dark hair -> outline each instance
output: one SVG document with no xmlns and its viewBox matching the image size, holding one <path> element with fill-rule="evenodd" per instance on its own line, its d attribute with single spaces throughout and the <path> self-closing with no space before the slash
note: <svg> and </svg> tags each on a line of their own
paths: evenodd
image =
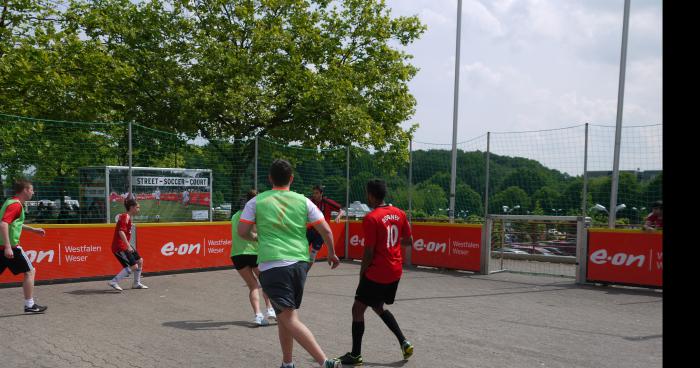
<svg viewBox="0 0 700 368">
<path fill-rule="evenodd" d="M 249 201 L 256 196 L 257 196 L 258 193 L 256 189 L 250 189 L 246 194 L 246 202 Z"/>
<path fill-rule="evenodd" d="M 131 207 L 133 207 L 137 205 L 137 203 L 136 199 L 132 197 L 128 197 L 128 198 L 124 200 L 124 205 L 127 211 L 129 211 Z"/>
<path fill-rule="evenodd" d="M 28 188 L 32 185 L 31 181 L 27 179 L 17 179 L 13 184 L 13 189 L 15 194 L 19 194 L 20 193 L 24 190 Z"/>
<path fill-rule="evenodd" d="M 367 193 L 371 195 L 376 199 L 380 201 L 383 201 L 387 193 L 387 189 L 386 182 L 380 179 L 375 179 L 368 181 L 366 188 Z"/>
<path fill-rule="evenodd" d="M 318 190 L 320 193 L 324 193 L 324 189 L 325 189 L 323 185 L 317 184 L 312 187 L 312 191 L 314 190 Z"/>
<path fill-rule="evenodd" d="M 272 164 L 269 170 L 269 174 L 271 178 L 273 186 L 287 186 L 290 182 L 291 177 L 293 174 L 293 170 L 291 164 L 287 161 L 283 159 L 276 159 Z"/>
<path fill-rule="evenodd" d="M 245 195 L 241 196 L 240 201 L 240 208 L 244 208 L 248 201 L 249 201 L 256 196 L 257 196 L 258 193 L 256 189 L 250 189 Z"/>
<path fill-rule="evenodd" d="M 655 208 L 663 209 L 663 202 L 660 200 L 656 200 L 652 205 L 652 209 Z"/>
</svg>

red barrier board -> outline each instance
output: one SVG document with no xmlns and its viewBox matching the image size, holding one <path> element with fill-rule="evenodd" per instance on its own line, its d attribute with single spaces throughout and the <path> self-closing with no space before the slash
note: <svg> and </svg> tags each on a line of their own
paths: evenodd
<svg viewBox="0 0 700 368">
<path fill-rule="evenodd" d="M 111 251 L 111 244 L 115 226 L 96 226 L 75 228 L 66 226 L 59 227 L 45 226 L 46 236 L 44 237 L 25 231 L 22 234 L 20 242 L 25 252 L 36 269 L 36 280 L 69 279 L 74 278 L 103 276 L 117 273 L 121 268 Z M 24 279 L 22 274 L 15 276 L 7 269 L 0 277 L 0 283 L 20 282 Z"/>
<path fill-rule="evenodd" d="M 333 234 L 334 242 L 334 246 L 336 254 L 339 258 L 343 258 L 345 253 L 344 247 L 345 241 L 345 223 L 336 223 L 332 220 L 329 224 L 331 228 Z M 324 244 L 319 252 L 317 253 L 316 258 L 318 260 L 327 258 L 328 253 L 327 248 Z"/>
<path fill-rule="evenodd" d="M 52 280 L 110 276 L 115 274 L 122 268 L 110 250 L 114 232 L 114 225 L 31 225 L 44 228 L 46 232 L 45 238 L 26 231 L 22 233 L 21 244 L 37 270 L 36 280 Z M 136 246 L 144 261 L 144 273 L 154 272 L 230 266 L 231 226 L 228 222 L 192 224 L 188 223 L 140 224 L 136 227 Z M 479 270 L 481 226 L 469 225 L 413 224 L 414 242 L 412 253 L 413 264 L 475 271 Z M 364 239 L 361 222 L 350 222 L 349 258 L 362 259 Z M 330 223 L 333 232 L 336 252 L 339 257 L 344 257 L 345 239 L 345 223 Z M 8 269 L 0 277 L 0 283 L 16 283 L 22 281 L 23 275 L 14 276 Z M 317 258 L 327 258 L 327 250 L 324 246 Z"/>
<path fill-rule="evenodd" d="M 476 272 L 480 271 L 481 243 L 481 225 L 465 225 L 422 223 L 413 223 L 412 228 L 414 242 L 411 254 L 411 261 L 413 265 L 429 266 L 472 271 Z M 361 259 L 363 255 L 364 236 L 361 222 L 354 222 L 350 224 L 349 257 L 355 259 Z"/>
<path fill-rule="evenodd" d="M 144 260 L 144 272 L 154 272 L 228 266 L 232 265 L 230 258 L 232 228 L 230 223 L 211 223 L 198 226 L 184 226 L 175 224 L 151 225 L 138 225 L 137 230 L 137 250 Z"/>
<path fill-rule="evenodd" d="M 662 287 L 663 261 L 663 251 L 662 244 L 663 236 L 661 232 L 622 231 L 618 230 L 589 230 L 588 243 L 587 280 L 593 282 L 597 281 L 644 286 Z"/>
</svg>

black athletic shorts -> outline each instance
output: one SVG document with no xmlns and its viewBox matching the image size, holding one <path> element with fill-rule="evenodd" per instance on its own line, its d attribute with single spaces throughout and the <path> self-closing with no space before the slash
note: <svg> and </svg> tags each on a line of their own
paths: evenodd
<svg viewBox="0 0 700 368">
<path fill-rule="evenodd" d="M 281 313 L 283 309 L 299 309 L 301 305 L 308 267 L 308 262 L 300 261 L 289 266 L 272 268 L 261 272 L 259 280 L 263 290 L 269 298 L 276 313 Z"/>
<path fill-rule="evenodd" d="M 133 252 L 124 251 L 120 251 L 114 254 L 120 264 L 124 267 L 130 267 L 138 263 L 141 257 L 135 249 Z"/>
<path fill-rule="evenodd" d="M 381 306 L 383 304 L 393 304 L 400 279 L 392 283 L 385 284 L 372 281 L 363 276 L 362 277 L 356 290 L 355 299 L 368 306 L 376 308 Z"/>
<path fill-rule="evenodd" d="M 307 237 L 307 241 L 311 244 L 313 249 L 317 251 L 320 250 L 323 244 L 323 239 L 320 233 L 313 228 L 314 227 L 307 229 L 306 235 Z"/>
<path fill-rule="evenodd" d="M 27 255 L 19 245 L 12 247 L 14 258 L 10 259 L 6 258 L 4 254 L 4 244 L 0 248 L 0 275 L 4 272 L 6 268 L 9 268 L 11 272 L 15 275 L 28 272 L 33 269 L 33 266 Z"/>
<path fill-rule="evenodd" d="M 258 267 L 257 259 L 257 255 L 245 254 L 238 255 L 232 256 L 231 255 L 231 259 L 234 265 L 236 270 L 240 270 L 246 267 L 250 267 L 253 268 Z"/>
</svg>

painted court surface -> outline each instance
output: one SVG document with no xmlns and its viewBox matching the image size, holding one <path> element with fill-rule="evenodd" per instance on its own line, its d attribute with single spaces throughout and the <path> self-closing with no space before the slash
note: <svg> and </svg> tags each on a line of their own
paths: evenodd
<svg viewBox="0 0 700 368">
<path fill-rule="evenodd" d="M 518 368 L 547 367 L 662 367 L 662 295 L 660 291 L 615 287 L 576 286 L 573 279 L 502 273 L 487 276 L 419 268 L 405 271 L 394 305 L 389 307 L 409 340 L 415 344 L 415 354 L 409 361 L 403 362 L 398 342 L 378 317 L 368 310 L 362 353 L 367 367 L 501 367 Z M 253 315 L 242 279 L 232 270 L 227 270 L 144 277 L 148 290 L 126 290 L 120 294 L 108 288 L 105 281 L 97 281 L 37 286 L 35 293 L 37 302 L 50 307 L 45 315 L 23 315 L 21 288 L 0 288 L 0 367 L 144 367 L 279 367 L 281 355 L 275 326 L 255 328 L 251 323 Z M 351 349 L 351 308 L 359 270 L 359 262 L 345 262 L 332 272 L 325 263 L 316 263 L 309 276 L 300 315 L 330 357 L 340 356 Z M 316 367 L 311 357 L 295 343 L 294 357 L 297 368 Z M 132 280 L 124 280 L 122 286 L 129 286 Z"/>
</svg>

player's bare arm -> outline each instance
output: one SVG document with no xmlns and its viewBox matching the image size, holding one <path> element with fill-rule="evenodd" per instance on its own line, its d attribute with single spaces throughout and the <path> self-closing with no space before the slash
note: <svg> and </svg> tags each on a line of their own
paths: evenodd
<svg viewBox="0 0 700 368">
<path fill-rule="evenodd" d="M 404 250 L 403 265 L 406 266 L 411 266 L 412 262 L 411 261 L 411 254 L 413 242 L 413 238 L 411 235 L 410 237 L 404 238 L 401 239 L 401 246 L 402 246 Z"/>
<path fill-rule="evenodd" d="M 43 237 L 44 235 L 45 237 L 45 230 L 42 228 L 35 228 L 30 226 L 24 225 L 22 225 L 23 230 L 29 231 L 37 234 Z"/>
<path fill-rule="evenodd" d="M 132 248 L 130 243 L 124 231 L 119 230 L 119 235 L 122 241 L 126 244 L 127 244 L 127 251 L 129 252 L 133 252 L 133 248 Z"/>
<path fill-rule="evenodd" d="M 363 257 L 361 265 L 360 274 L 360 279 L 362 279 L 362 277 L 372 262 L 374 257 L 374 244 L 365 244 L 364 249 Z"/>
<path fill-rule="evenodd" d="M 6 222 L 0 221 L 0 236 L 2 236 L 4 247 L 4 254 L 6 258 L 10 259 L 14 258 L 14 255 L 11 246 L 9 238 L 9 226 Z"/>
<path fill-rule="evenodd" d="M 256 241 L 258 240 L 257 235 L 253 230 L 254 230 L 254 224 L 251 224 L 240 221 L 238 225 L 237 230 L 238 235 L 245 240 L 252 241 Z"/>
</svg>

